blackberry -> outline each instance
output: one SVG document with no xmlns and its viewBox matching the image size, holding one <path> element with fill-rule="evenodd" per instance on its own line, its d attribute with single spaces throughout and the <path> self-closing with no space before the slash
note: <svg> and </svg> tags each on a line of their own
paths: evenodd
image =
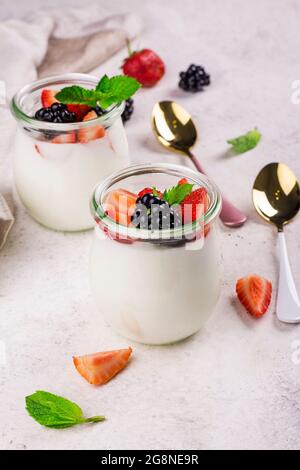
<svg viewBox="0 0 300 470">
<path fill-rule="evenodd" d="M 68 110 L 67 106 L 61 103 L 54 102 L 50 107 L 44 108 L 39 109 L 35 114 L 35 119 L 42 121 L 48 122 L 59 123 L 67 123 L 76 122 L 76 116 L 73 112 Z"/>
<path fill-rule="evenodd" d="M 128 98 L 125 103 L 125 107 L 123 112 L 121 116 L 122 118 L 123 123 L 128 122 L 126 121 L 130 120 L 132 113 L 133 115 L 134 107 L 134 101 L 132 98 Z"/>
<path fill-rule="evenodd" d="M 181 213 L 175 209 L 171 208 L 167 202 L 158 198 L 150 193 L 148 193 L 137 199 L 135 211 L 131 217 L 131 221 L 134 226 L 141 229 L 149 229 L 154 230 L 171 229 L 182 226 Z"/>
<path fill-rule="evenodd" d="M 96 113 L 98 117 L 99 117 L 107 113 L 107 111 L 103 109 L 98 105 L 94 108 L 94 110 Z"/>
<path fill-rule="evenodd" d="M 180 76 L 179 87 L 185 91 L 194 92 L 202 91 L 204 87 L 210 85 L 210 75 L 208 75 L 203 67 L 193 64 L 191 64 L 188 69 L 184 72 L 180 72 Z"/>
</svg>

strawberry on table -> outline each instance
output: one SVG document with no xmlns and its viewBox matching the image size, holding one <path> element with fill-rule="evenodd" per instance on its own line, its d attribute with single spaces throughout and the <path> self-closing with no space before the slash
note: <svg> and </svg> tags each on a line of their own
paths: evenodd
<svg viewBox="0 0 300 470">
<path fill-rule="evenodd" d="M 123 64 L 122 68 L 125 75 L 135 78 L 139 83 L 145 87 L 152 87 L 161 79 L 165 72 L 165 67 L 164 63 L 160 57 L 153 51 L 149 49 L 144 49 L 137 51 L 132 52 L 128 43 L 129 57 L 126 58 Z"/>
<path fill-rule="evenodd" d="M 96 353 L 73 358 L 73 362 L 77 370 L 90 384 L 97 385 L 102 385 L 106 383 L 126 366 L 127 362 L 128 362 L 132 352 L 132 348 L 128 347 L 127 349 L 123 349 Z"/>
<path fill-rule="evenodd" d="M 266 312 L 270 304 L 272 293 L 272 286 L 271 282 L 264 278 L 257 275 L 249 275 L 249 276 L 239 279 L 236 284 L 236 292 L 238 297 L 240 301 L 249 313 L 253 316 L 257 318 L 262 317 Z"/>
</svg>

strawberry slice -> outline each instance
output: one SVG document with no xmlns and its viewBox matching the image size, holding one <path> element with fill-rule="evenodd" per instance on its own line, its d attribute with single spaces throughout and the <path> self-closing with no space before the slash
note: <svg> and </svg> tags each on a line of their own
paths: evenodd
<svg viewBox="0 0 300 470">
<path fill-rule="evenodd" d="M 184 223 L 189 223 L 201 217 L 201 215 L 205 214 L 207 210 L 208 206 L 208 200 L 206 188 L 202 187 L 191 192 L 181 203 L 183 218 Z M 186 184 L 185 183 L 180 184 Z"/>
<path fill-rule="evenodd" d="M 97 113 L 93 110 L 91 110 L 84 116 L 83 121 L 88 121 L 94 119 L 96 119 L 98 117 Z"/>
<path fill-rule="evenodd" d="M 74 104 L 68 104 L 67 107 L 69 111 L 74 113 L 76 116 L 77 121 L 82 121 L 89 112 L 91 108 L 90 107 L 86 105 Z"/>
<path fill-rule="evenodd" d="M 71 133 L 67 133 L 61 134 L 55 137 L 50 141 L 53 143 L 58 144 L 75 143 L 76 141 L 76 136 L 75 132 L 69 132 Z"/>
<path fill-rule="evenodd" d="M 104 199 L 104 208 L 108 216 L 117 222 L 123 225 L 129 225 L 131 221 L 131 216 L 133 213 L 136 206 L 137 195 L 128 191 L 124 189 L 119 189 L 108 192 Z"/>
<path fill-rule="evenodd" d="M 55 90 L 47 89 L 43 89 L 41 94 L 41 98 L 42 106 L 45 108 L 51 107 L 50 106 L 54 103 L 59 101 L 55 98 L 55 94 L 58 92 Z"/>
<path fill-rule="evenodd" d="M 187 182 L 189 181 L 185 178 L 183 178 L 178 181 L 178 185 L 181 185 L 189 183 Z"/>
<path fill-rule="evenodd" d="M 99 125 L 96 126 L 84 128 L 79 129 L 78 134 L 78 138 L 79 142 L 84 143 L 88 143 L 89 141 L 104 137 L 105 133 L 105 131 L 104 127 L 103 127 Z M 95 111 L 91 110 L 83 119 L 83 121 L 88 121 L 94 119 L 98 117 Z"/>
<path fill-rule="evenodd" d="M 73 362 L 77 370 L 81 375 L 84 378 L 91 384 L 96 385 L 102 385 L 106 383 L 126 366 L 132 352 L 132 348 L 130 348 L 103 352 L 77 357 L 73 357 Z"/>
<path fill-rule="evenodd" d="M 257 318 L 263 316 L 266 312 L 270 304 L 272 293 L 272 286 L 271 282 L 257 275 L 251 275 L 244 278 L 239 279 L 236 284 L 236 292 L 239 299 L 249 313 L 253 316 Z"/>
<path fill-rule="evenodd" d="M 149 187 L 145 188 L 138 193 L 138 197 L 141 197 L 145 195 L 146 194 L 153 194 L 154 189 Z M 159 198 L 162 198 L 163 197 L 163 193 L 160 191 L 156 190 L 157 193 Z"/>
</svg>

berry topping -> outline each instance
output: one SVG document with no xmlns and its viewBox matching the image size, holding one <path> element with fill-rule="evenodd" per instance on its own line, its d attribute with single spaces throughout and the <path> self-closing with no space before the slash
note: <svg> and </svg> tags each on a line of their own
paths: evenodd
<svg viewBox="0 0 300 470">
<path fill-rule="evenodd" d="M 185 178 L 183 178 L 178 181 L 178 185 L 181 185 L 189 183 L 187 182 L 189 181 Z"/>
<path fill-rule="evenodd" d="M 148 188 L 145 188 L 138 193 L 138 197 L 140 197 L 140 199 L 143 195 L 148 193 L 153 194 L 161 199 L 162 199 L 163 195 L 162 192 L 159 191 L 154 188 L 146 187 Z"/>
<path fill-rule="evenodd" d="M 89 112 L 91 108 L 89 106 L 77 104 L 68 104 L 67 107 L 67 109 L 71 112 L 75 114 L 77 122 L 78 121 L 82 121 L 87 113 Z"/>
<path fill-rule="evenodd" d="M 119 223 L 123 225 L 129 225 L 131 220 L 131 215 L 133 214 L 136 204 L 137 199 L 137 195 L 128 191 L 124 189 L 120 189 L 116 190 L 113 190 L 107 193 L 104 200 L 104 209 L 107 215 L 114 220 Z"/>
<path fill-rule="evenodd" d="M 95 126 L 84 128 L 82 128 L 78 130 L 78 141 L 82 143 L 87 143 L 90 141 L 101 138 L 105 136 L 105 128 L 99 125 Z M 83 121 L 87 121 L 92 120 L 98 117 L 96 111 L 92 110 L 84 117 Z"/>
<path fill-rule="evenodd" d="M 195 92 L 202 91 L 204 87 L 210 85 L 210 75 L 207 74 L 202 66 L 191 64 L 188 69 L 184 72 L 180 72 L 180 76 L 179 87 L 184 90 L 190 92 Z"/>
<path fill-rule="evenodd" d="M 55 96 L 57 92 L 56 90 L 47 89 L 43 89 L 41 95 L 41 101 L 43 108 L 48 108 L 54 103 L 58 102 L 58 101 L 55 97 Z"/>
<path fill-rule="evenodd" d="M 131 77 L 135 78 L 139 83 L 145 87 L 149 87 L 153 86 L 161 79 L 165 72 L 165 66 L 162 60 L 156 53 L 149 49 L 144 49 L 140 51 L 131 52 L 129 45 L 129 57 L 124 61 L 122 69 L 124 74 Z"/>
<path fill-rule="evenodd" d="M 132 226 L 133 224 L 136 228 L 156 230 L 175 228 L 182 225 L 181 214 L 178 209 L 171 208 L 167 201 L 153 195 L 153 192 L 148 192 L 137 198 L 136 203 L 136 207 L 131 218 Z"/>
<path fill-rule="evenodd" d="M 128 362 L 132 352 L 132 348 L 130 348 L 103 352 L 77 357 L 73 357 L 73 362 L 79 374 L 91 384 L 96 385 L 102 385 L 106 383 L 110 380 L 125 367 Z"/>
<path fill-rule="evenodd" d="M 196 220 L 206 213 L 208 206 L 208 202 L 207 191 L 202 187 L 193 191 L 188 195 L 184 199 L 181 203 L 182 210 L 183 214 L 183 219 L 184 223 L 189 223 Z"/>
<path fill-rule="evenodd" d="M 123 112 L 121 116 L 123 123 L 128 122 L 126 121 L 130 120 L 132 113 L 133 115 L 134 107 L 134 102 L 132 98 L 129 98 L 129 99 L 125 101 L 125 107 Z"/>
<path fill-rule="evenodd" d="M 96 111 L 97 117 L 99 117 L 107 113 L 107 110 L 103 109 L 98 105 L 94 108 L 95 113 Z"/>
<path fill-rule="evenodd" d="M 69 110 L 68 110 L 66 105 L 61 103 L 55 102 L 49 107 L 44 107 L 40 109 L 35 113 L 35 117 L 37 120 L 56 123 L 69 123 L 77 121 L 75 114 Z"/>
<path fill-rule="evenodd" d="M 53 143 L 58 144 L 75 143 L 76 141 L 76 136 L 75 132 L 71 132 L 67 133 L 61 134 L 55 137 L 50 141 Z"/>
<path fill-rule="evenodd" d="M 251 275 L 249 276 L 238 280 L 236 284 L 236 292 L 239 299 L 249 313 L 253 316 L 258 318 L 264 315 L 268 308 L 271 300 L 272 292 L 272 286 L 271 282 L 259 276 L 255 275 Z"/>
</svg>

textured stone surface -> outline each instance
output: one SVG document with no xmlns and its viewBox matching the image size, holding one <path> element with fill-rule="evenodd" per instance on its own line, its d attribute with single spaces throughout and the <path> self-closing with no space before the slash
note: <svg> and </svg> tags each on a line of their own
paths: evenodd
<svg viewBox="0 0 300 470">
<path fill-rule="evenodd" d="M 248 449 L 300 449 L 300 366 L 292 362 L 292 342 L 300 339 L 300 326 L 286 326 L 277 322 L 274 313 L 274 296 L 269 313 L 260 322 L 250 318 L 236 302 L 234 294 L 235 281 L 238 277 L 255 272 L 270 278 L 276 290 L 277 265 L 275 251 L 276 234 L 271 228 L 259 220 L 252 207 L 250 190 L 256 174 L 265 163 L 283 160 L 300 176 L 300 146 L 299 127 L 300 107 L 291 103 L 291 82 L 299 78 L 299 33 L 300 5 L 295 1 L 254 1 L 246 3 L 234 0 L 169 2 L 154 0 L 150 3 L 128 0 L 125 8 L 136 10 L 145 19 L 145 31 L 140 44 L 156 49 L 166 61 L 167 73 L 160 85 L 150 90 L 143 90 L 136 99 L 136 112 L 127 127 L 133 161 L 185 161 L 164 152 L 156 143 L 151 133 L 149 118 L 153 104 L 160 99 L 176 99 L 191 111 L 200 129 L 200 140 L 194 151 L 227 195 L 249 214 L 249 223 L 238 231 L 220 227 L 224 258 L 224 278 L 223 293 L 215 313 L 203 330 L 189 340 L 167 347 L 134 346 L 134 356 L 130 367 L 103 388 L 94 388 L 83 381 L 72 366 L 71 355 L 126 346 L 128 342 L 114 334 L 96 311 L 89 289 L 87 270 L 89 249 L 92 233 L 70 235 L 51 232 L 34 223 L 17 201 L 16 222 L 6 247 L 0 254 L 0 338 L 6 345 L 6 364 L 0 366 L 0 447 L 6 449 L 88 448 L 101 449 L 152 448 L 157 449 Z M 26 415 L 23 398 L 38 389 L 48 390 L 70 398 L 80 404 L 86 414 L 105 414 L 109 420 L 101 424 L 58 431 L 43 429 Z M 212 84 L 203 94 L 187 95 L 177 89 L 177 73 L 192 62 L 203 64 L 212 75 Z M 247 131 L 257 125 L 264 136 L 256 150 L 234 157 L 227 152 L 226 139 Z M 299 236 L 300 222 L 300 217 L 285 230 L 295 281 L 300 290 Z M 46 4 L 46 0 L 21 2 L 2 0 L 1 18 L 18 15 Z M 1 154 L 1 187 L 9 185 L 10 162 Z M 124 11 L 123 1 L 102 2 L 106 11 Z M 117 72 L 120 58 L 116 58 L 100 71 Z M 50 4 L 79 4 L 83 2 L 55 0 Z"/>
</svg>

